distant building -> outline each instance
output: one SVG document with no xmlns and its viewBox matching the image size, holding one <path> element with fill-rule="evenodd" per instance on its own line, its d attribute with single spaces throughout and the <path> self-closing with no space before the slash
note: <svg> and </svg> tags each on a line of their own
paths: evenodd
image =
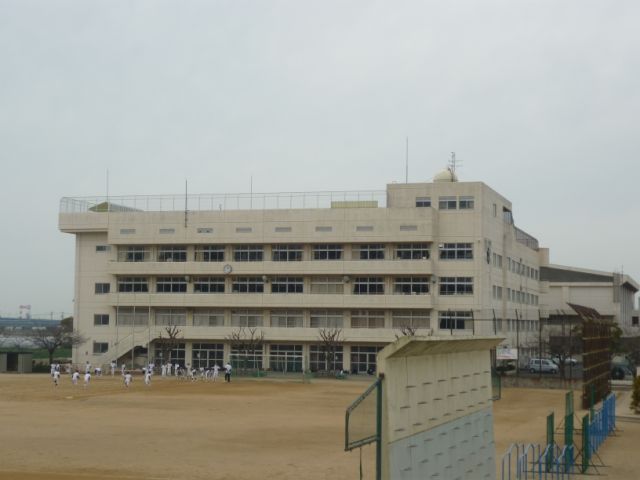
<svg viewBox="0 0 640 480">
<path fill-rule="evenodd" d="M 540 272 L 541 287 L 543 291 L 545 306 L 550 316 L 565 316 L 576 317 L 575 313 L 568 307 L 567 303 L 571 303 L 588 306 L 597 310 L 599 314 L 606 318 L 613 320 L 622 330 L 624 336 L 634 336 L 640 334 L 640 327 L 634 317 L 634 299 L 640 287 L 636 281 L 629 276 L 613 272 L 608 272 L 556 265 L 548 263 L 548 250 L 542 249 Z"/>
</svg>

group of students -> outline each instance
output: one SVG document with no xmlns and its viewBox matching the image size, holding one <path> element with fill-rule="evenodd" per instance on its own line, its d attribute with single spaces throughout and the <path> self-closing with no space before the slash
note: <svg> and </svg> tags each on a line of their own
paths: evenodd
<svg viewBox="0 0 640 480">
<path fill-rule="evenodd" d="M 188 364 L 183 368 L 177 363 L 174 365 L 169 363 L 161 365 L 161 376 L 171 376 L 172 366 L 175 376 L 193 381 L 198 380 L 198 372 L 201 379 L 215 382 L 218 377 L 220 368 L 216 363 L 211 367 L 200 367 L 199 369 L 193 368 Z M 144 377 L 144 382 L 148 387 L 151 383 L 151 378 L 154 372 L 155 365 L 152 363 L 142 369 Z M 51 376 L 55 387 L 59 386 L 60 376 L 60 365 L 56 363 L 51 365 Z M 124 364 L 121 367 L 121 374 L 125 387 L 129 388 L 133 379 L 131 372 L 127 370 Z M 84 384 L 85 388 L 89 386 L 91 379 L 91 365 L 88 360 L 85 365 Z M 232 365 L 228 362 L 224 365 L 225 375 L 225 382 L 231 382 Z M 71 380 L 73 385 L 77 385 L 80 378 L 80 374 L 77 368 L 71 375 Z M 115 361 L 110 362 L 110 370 L 111 376 L 114 376 L 117 365 Z M 94 371 L 97 376 L 102 376 L 101 368 L 96 367 Z"/>
</svg>

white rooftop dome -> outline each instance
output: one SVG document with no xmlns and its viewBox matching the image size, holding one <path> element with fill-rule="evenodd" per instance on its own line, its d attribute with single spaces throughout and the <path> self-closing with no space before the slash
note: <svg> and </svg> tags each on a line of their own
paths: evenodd
<svg viewBox="0 0 640 480">
<path fill-rule="evenodd" d="M 433 178 L 433 182 L 457 182 L 458 180 L 457 176 L 455 174 L 451 169 L 448 168 L 436 174 Z"/>
</svg>

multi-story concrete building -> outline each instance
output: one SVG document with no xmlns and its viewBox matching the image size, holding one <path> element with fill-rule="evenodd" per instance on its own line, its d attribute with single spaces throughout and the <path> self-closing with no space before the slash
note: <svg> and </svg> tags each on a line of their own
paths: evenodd
<svg viewBox="0 0 640 480">
<path fill-rule="evenodd" d="M 448 335 L 462 334 L 503 335 L 509 344 L 526 344 L 527 336 L 537 333 L 540 298 L 539 250 L 537 240 L 514 225 L 511 203 L 482 182 L 459 182 L 448 169 L 427 183 L 389 184 L 385 191 L 242 195 L 205 195 L 178 197 L 62 198 L 59 219 L 59 230 L 76 235 L 74 326 L 91 340 L 74 351 L 74 362 L 103 363 L 140 354 L 159 359 L 158 339 L 167 325 L 177 325 L 182 339 L 172 356 L 195 367 L 234 358 L 230 337 L 241 327 L 255 327 L 265 334 L 256 361 L 263 368 L 324 369 L 319 328 L 342 328 L 337 367 L 358 373 L 375 368 L 376 351 L 395 339 L 401 326 L 411 326 L 423 334 Z"/>
</svg>

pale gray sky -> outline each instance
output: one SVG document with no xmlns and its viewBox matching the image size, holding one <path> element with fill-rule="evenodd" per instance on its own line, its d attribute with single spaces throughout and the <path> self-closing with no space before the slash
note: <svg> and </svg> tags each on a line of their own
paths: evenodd
<svg viewBox="0 0 640 480">
<path fill-rule="evenodd" d="M 103 195 L 108 167 L 111 195 L 181 193 L 188 178 L 190 193 L 247 192 L 252 174 L 255 192 L 384 189 L 386 183 L 404 180 L 405 136 L 410 138 L 410 181 L 425 181 L 445 166 L 450 150 L 464 160 L 460 180 L 485 182 L 513 202 L 516 224 L 551 248 L 551 262 L 611 271 L 623 269 L 640 281 L 638 182 L 640 178 L 640 38 L 638 1 L 415 1 L 112 1 L 54 1 L 0 0 L 0 159 L 2 165 L 0 315 L 17 314 L 19 304 L 31 303 L 33 313 L 72 311 L 74 237 L 56 230 L 60 196 Z"/>
</svg>

